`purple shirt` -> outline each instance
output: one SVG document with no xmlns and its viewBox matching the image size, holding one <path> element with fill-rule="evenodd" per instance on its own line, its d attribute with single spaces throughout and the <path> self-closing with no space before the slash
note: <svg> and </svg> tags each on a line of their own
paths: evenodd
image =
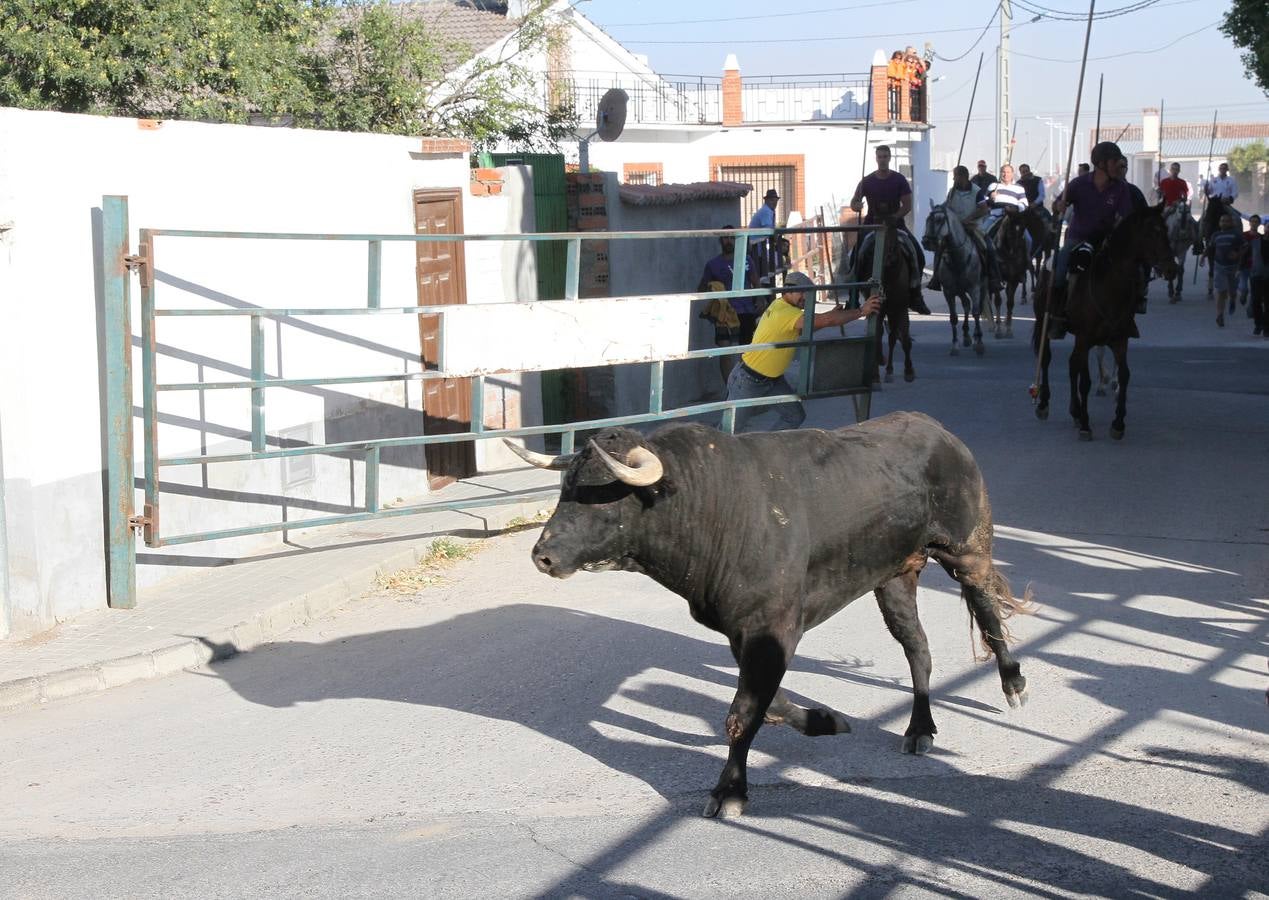
<svg viewBox="0 0 1269 900">
<path fill-rule="evenodd" d="M 1067 205 L 1073 209 L 1073 215 L 1068 231 L 1068 242 L 1077 243 L 1095 238 L 1102 239 L 1109 233 L 1118 217 L 1125 217 L 1133 212 L 1132 198 L 1125 181 L 1110 181 L 1102 192 L 1094 185 L 1093 172 L 1073 179 L 1066 190 L 1065 197 Z"/>
<path fill-rule="evenodd" d="M 726 291 L 732 290 L 733 268 L 733 254 L 725 253 L 712 258 L 706 263 L 697 291 L 705 292 L 710 281 L 722 282 Z M 756 299 L 747 297 L 728 298 L 734 310 L 739 314 L 757 314 Z M 753 258 L 746 254 L 746 270 L 745 287 L 751 287 L 752 278 Z"/>
<path fill-rule="evenodd" d="M 898 172 L 892 171 L 885 179 L 879 178 L 876 173 L 867 175 L 860 183 L 857 192 L 868 201 L 868 213 L 864 220 L 864 224 L 882 224 L 878 215 L 879 210 L 884 209 L 892 213 L 897 212 L 901 199 L 913 192 L 906 178 Z"/>
</svg>

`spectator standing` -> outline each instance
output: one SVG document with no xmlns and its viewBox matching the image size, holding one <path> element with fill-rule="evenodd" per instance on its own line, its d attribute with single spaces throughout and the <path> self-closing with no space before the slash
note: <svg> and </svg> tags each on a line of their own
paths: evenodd
<svg viewBox="0 0 1269 900">
<path fill-rule="evenodd" d="M 774 237 L 769 238 L 752 236 L 750 240 L 751 251 L 756 257 L 761 275 L 780 267 L 781 263 L 778 257 L 777 243 Z M 759 228 L 774 229 L 777 225 L 775 211 L 780 199 L 778 192 L 772 187 L 765 192 L 762 205 L 753 213 L 748 224 L 748 228 Z"/>
<path fill-rule="evenodd" d="M 1248 245 L 1248 249 L 1243 255 L 1238 276 L 1238 304 L 1246 306 L 1249 296 L 1251 263 L 1251 244 L 1258 240 L 1261 221 L 1259 214 L 1252 214 L 1248 219 L 1249 227 L 1243 234 L 1244 239 Z M 1247 307 L 1247 317 L 1253 317 L 1253 308 Z M 1233 307 L 1231 303 L 1231 312 L 1233 312 Z"/>
<path fill-rule="evenodd" d="M 1231 302 L 1230 311 L 1233 311 L 1232 301 L 1236 289 L 1238 269 L 1247 244 L 1240 229 L 1235 226 L 1233 216 L 1227 212 L 1219 218 L 1219 231 L 1212 235 L 1208 243 L 1208 260 L 1213 268 L 1217 308 L 1216 322 L 1219 327 L 1225 327 L 1224 306 L 1227 300 Z"/>
<path fill-rule="evenodd" d="M 1159 199 L 1169 208 L 1178 202 L 1189 199 L 1189 185 L 1180 175 L 1181 165 L 1174 162 L 1169 166 L 1169 175 L 1160 180 L 1158 187 Z"/>
<path fill-rule="evenodd" d="M 702 316 L 714 322 L 715 346 L 745 345 L 752 341 L 758 313 L 755 298 L 746 297 L 713 299 Z M 706 263 L 696 289 L 698 293 L 732 290 L 733 281 L 735 237 L 722 235 L 719 239 L 721 252 Z M 758 287 L 752 259 L 747 253 L 743 286 L 748 289 Z M 721 373 L 725 382 L 737 360 L 736 355 L 719 356 Z"/>
<path fill-rule="evenodd" d="M 786 275 L 783 294 L 772 303 L 759 320 L 753 342 L 758 344 L 794 341 L 801 336 L 806 315 L 813 315 L 813 330 L 840 325 L 880 312 L 880 299 L 873 295 L 858 309 L 837 308 L 823 313 L 814 313 L 814 297 L 809 310 L 805 309 L 808 294 L 804 289 L 815 284 L 805 273 L 794 271 Z M 796 393 L 785 377 L 797 347 L 752 350 L 742 355 L 740 364 L 731 371 L 727 385 L 727 401 Z M 790 429 L 798 428 L 806 418 L 805 408 L 799 400 L 768 407 L 740 407 L 735 410 L 734 430 L 738 433 L 750 430 L 748 426 L 754 417 L 770 409 L 776 413 L 780 427 Z"/>
<path fill-rule="evenodd" d="M 907 78 L 907 69 L 902 51 L 895 50 L 892 55 L 887 65 L 887 75 L 888 121 L 898 121 L 900 116 L 900 91 L 904 89 Z"/>
<path fill-rule="evenodd" d="M 1249 242 L 1250 272 L 1250 304 L 1255 327 L 1254 334 L 1269 338 L 1269 235 L 1260 234 Z"/>
</svg>

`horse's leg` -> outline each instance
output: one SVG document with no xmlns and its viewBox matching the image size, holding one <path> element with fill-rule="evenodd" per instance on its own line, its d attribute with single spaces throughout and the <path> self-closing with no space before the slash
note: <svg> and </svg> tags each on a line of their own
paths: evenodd
<svg viewBox="0 0 1269 900">
<path fill-rule="evenodd" d="M 1049 367 L 1052 357 L 1052 350 L 1051 343 L 1042 335 L 1040 339 L 1041 347 L 1040 383 L 1038 387 L 1038 401 L 1036 409 L 1036 417 L 1042 420 L 1048 420 L 1050 399 L 1051 394 L 1049 380 Z"/>
<path fill-rule="evenodd" d="M 993 295 L 992 323 L 993 327 L 993 336 L 998 339 L 1003 336 L 1003 310 L 1004 298 L 1003 293 Z M 1005 291 L 1008 291 L 1009 284 L 1007 281 Z"/>
<path fill-rule="evenodd" d="M 1015 293 L 1019 285 L 1018 283 L 1013 283 L 1008 292 L 1007 301 L 1004 337 L 1013 337 L 1012 320 L 1012 315 L 1015 304 Z M 1025 277 L 1025 272 L 1021 284 L 1024 299 L 1026 294 Z"/>
<path fill-rule="evenodd" d="M 911 358 L 911 352 L 912 342 L 910 332 L 910 317 L 905 307 L 900 322 L 902 348 L 905 354 L 904 371 L 904 380 L 909 383 L 915 379 L 915 373 Z"/>
<path fill-rule="evenodd" d="M 1122 439 L 1125 429 L 1126 405 L 1126 398 L 1130 374 L 1127 362 L 1128 339 L 1125 337 L 1112 344 L 1110 348 L 1114 356 L 1117 368 L 1118 389 L 1116 395 L 1115 417 L 1110 428 L 1110 436 L 1116 440 Z"/>
<path fill-rule="evenodd" d="M 980 356 L 984 355 L 985 349 L 983 342 L 983 333 L 981 327 L 981 310 L 985 302 L 989 302 L 986 291 L 980 287 L 980 296 L 974 316 L 974 341 L 973 345 L 975 353 Z"/>
<path fill-rule="evenodd" d="M 967 292 L 961 294 L 962 309 L 961 332 L 961 342 L 964 347 L 971 347 L 971 341 L 969 335 L 969 325 L 971 314 L 977 320 L 978 312 L 974 310 L 975 302 L 974 298 Z M 981 305 L 981 299 L 977 302 Z"/>
<path fill-rule="evenodd" d="M 1069 363 L 1069 372 L 1071 392 L 1070 406 L 1069 410 L 1079 430 L 1081 440 L 1090 440 L 1092 435 L 1088 420 L 1087 403 L 1091 382 L 1089 367 L 1089 347 L 1084 337 L 1076 335 Z"/>
<path fill-rule="evenodd" d="M 956 302 L 958 298 L 945 287 L 944 295 L 949 311 L 949 318 L 951 326 L 951 344 L 950 355 L 954 356 L 958 355 L 957 330 L 958 322 Z"/>
<path fill-rule="evenodd" d="M 898 329 L 898 325 L 896 321 L 897 315 L 892 313 L 887 318 L 888 346 L 888 352 L 886 357 L 886 361 L 884 381 L 888 383 L 893 381 L 893 369 L 895 346 L 899 338 Z"/>
</svg>

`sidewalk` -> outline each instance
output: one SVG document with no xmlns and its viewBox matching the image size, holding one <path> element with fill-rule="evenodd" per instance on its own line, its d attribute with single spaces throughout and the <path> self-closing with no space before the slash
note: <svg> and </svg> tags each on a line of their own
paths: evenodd
<svg viewBox="0 0 1269 900">
<path fill-rule="evenodd" d="M 410 568 L 426 556 L 438 535 L 474 540 L 505 528 L 516 518 L 530 518 L 554 505 L 559 475 L 535 469 L 519 469 L 476 476 L 428 496 L 428 501 L 437 503 L 506 493 L 507 503 L 464 511 L 440 511 L 291 533 L 288 543 L 218 567 L 168 579 L 161 585 L 142 590 L 135 610 L 100 609 L 28 639 L 0 643 L 0 710 L 23 707 L 167 675 L 259 646 L 358 597 L 372 588 L 376 576 Z"/>
</svg>

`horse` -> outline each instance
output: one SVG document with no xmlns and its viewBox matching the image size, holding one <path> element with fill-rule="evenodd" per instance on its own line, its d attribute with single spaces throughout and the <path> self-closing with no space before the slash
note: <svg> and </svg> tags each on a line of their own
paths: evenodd
<svg viewBox="0 0 1269 900">
<path fill-rule="evenodd" d="M 884 244 L 881 280 L 882 307 L 876 335 L 876 349 L 877 369 L 873 377 L 874 382 L 881 382 L 881 365 L 885 362 L 885 382 L 893 381 L 893 358 L 896 343 L 901 345 L 905 354 L 904 379 L 910 383 L 916 378 L 911 359 L 910 317 L 907 303 L 914 263 L 903 243 L 906 234 L 899 229 L 900 219 L 894 215 L 885 215 L 883 219 Z M 871 279 L 875 241 L 870 233 L 860 239 L 854 260 L 845 254 L 840 258 L 835 278 L 837 282 L 866 281 Z M 889 353 L 883 351 L 883 334 L 889 335 Z"/>
<path fill-rule="evenodd" d="M 927 218 L 922 243 L 927 251 L 935 252 L 939 261 L 937 274 L 948 306 L 952 332 L 951 355 L 958 355 L 956 298 L 961 298 L 964 319 L 961 326 L 963 347 L 971 346 L 968 324 L 971 314 L 974 320 L 974 350 L 979 355 L 984 354 L 980 316 L 986 294 L 986 280 L 978 253 L 958 217 L 948 212 L 945 204 L 932 204 Z"/>
<path fill-rule="evenodd" d="M 1032 277 L 1032 291 L 1035 291 L 1041 269 L 1045 268 L 1058 248 L 1060 221 L 1042 204 L 1036 203 L 1027 207 L 1021 214 L 1031 240 L 1030 261 L 1030 273 Z M 1027 302 L 1027 289 L 1024 281 L 1021 302 L 1024 306 Z"/>
<path fill-rule="evenodd" d="M 1176 269 L 1161 205 L 1135 211 L 1119 222 L 1094 255 L 1088 270 L 1068 280 L 1067 327 L 1075 340 L 1069 363 L 1071 395 L 1069 410 L 1083 441 L 1093 438 L 1088 418 L 1088 396 L 1090 388 L 1089 357 L 1091 347 L 1106 346 L 1113 352 L 1117 369 L 1116 409 L 1110 432 L 1112 439 L 1122 439 L 1125 431 L 1126 397 L 1130 374 L 1127 362 L 1128 338 L 1136 336 L 1135 315 L 1142 264 L 1151 264 L 1159 268 L 1167 279 L 1175 276 Z M 1038 387 L 1036 414 L 1041 420 L 1048 418 L 1050 394 L 1048 368 L 1052 354 L 1050 342 L 1043 335 L 1047 298 L 1037 291 L 1036 323 L 1032 336 L 1033 349 L 1041 355 L 1041 381 Z"/>
<path fill-rule="evenodd" d="M 1176 278 L 1167 280 L 1170 303 L 1178 303 L 1182 298 L 1182 289 L 1184 280 L 1186 257 L 1197 244 L 1199 235 L 1197 224 L 1194 220 L 1189 202 L 1185 200 L 1181 200 L 1169 207 L 1163 216 L 1168 229 L 1168 238 L 1178 269 Z"/>
<path fill-rule="evenodd" d="M 1013 336 L 1012 317 L 1017 289 L 1022 286 L 1024 299 L 1026 295 L 1025 279 L 1030 270 L 1031 260 L 1027 246 L 1027 225 L 1021 213 L 1009 213 L 998 226 L 994 237 L 998 261 L 1005 287 L 1004 291 L 1007 308 L 1003 317 L 1001 313 L 1002 301 L 1000 294 L 995 295 L 993 320 L 996 338 Z"/>
</svg>

